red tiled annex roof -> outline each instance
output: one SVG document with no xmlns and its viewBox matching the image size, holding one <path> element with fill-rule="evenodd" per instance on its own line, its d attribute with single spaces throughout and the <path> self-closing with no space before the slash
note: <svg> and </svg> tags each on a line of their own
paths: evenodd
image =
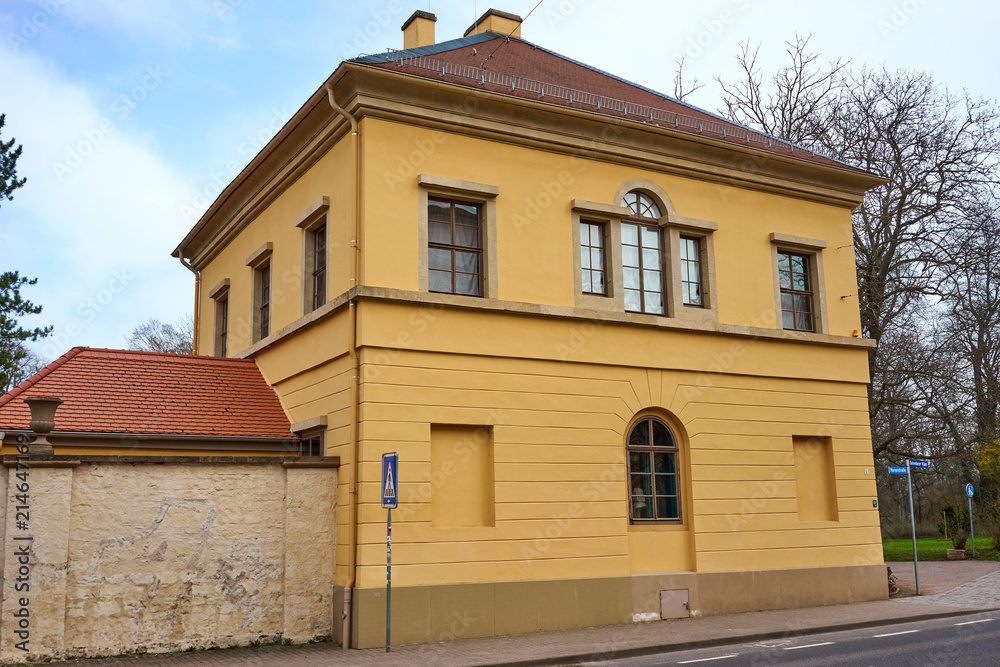
<svg viewBox="0 0 1000 667">
<path fill-rule="evenodd" d="M 254 360 L 76 347 L 0 397 L 0 430 L 28 430 L 31 412 L 22 399 L 34 396 L 54 396 L 64 401 L 57 411 L 55 432 L 84 432 L 208 436 L 293 438 L 288 420 L 275 393 L 264 379 Z"/>
<path fill-rule="evenodd" d="M 738 124 L 585 65 L 518 38 L 491 33 L 478 36 L 492 35 L 493 39 L 466 45 L 466 40 L 453 40 L 463 45 L 449 50 L 442 50 L 448 43 L 437 44 L 428 57 L 476 68 L 485 68 L 493 71 L 564 87 L 685 116 L 705 123 L 706 127 L 728 126 L 728 138 L 714 132 L 682 127 L 680 131 L 712 137 L 729 143 L 747 145 L 745 128 Z M 541 97 L 536 93 L 485 82 L 471 81 L 463 76 L 437 71 L 405 62 L 408 56 L 418 56 L 429 49 L 418 48 L 391 54 L 391 63 L 375 56 L 363 57 L 355 60 L 389 70 L 551 104 L 576 108 L 572 102 L 551 96 Z M 772 144 L 753 142 L 753 147 L 767 152 L 789 156 L 815 163 L 856 171 L 862 170 L 804 150 L 790 150 L 784 142 L 777 141 Z M 581 110 L 623 118 L 621 112 L 580 105 Z M 629 115 L 627 119 L 676 129 L 675 125 Z"/>
</svg>

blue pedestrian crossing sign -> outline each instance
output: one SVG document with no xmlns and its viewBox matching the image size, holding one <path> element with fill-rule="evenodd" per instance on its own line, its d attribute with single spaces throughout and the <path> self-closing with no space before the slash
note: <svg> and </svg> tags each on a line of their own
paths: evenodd
<svg viewBox="0 0 1000 667">
<path fill-rule="evenodd" d="M 398 452 L 382 454 L 382 464 L 381 487 L 382 491 L 381 498 L 381 507 L 390 509 L 397 507 L 398 501 Z"/>
<path fill-rule="evenodd" d="M 973 484 L 969 483 L 966 486 L 966 492 L 968 497 L 971 498 L 974 496 L 974 489 Z"/>
</svg>

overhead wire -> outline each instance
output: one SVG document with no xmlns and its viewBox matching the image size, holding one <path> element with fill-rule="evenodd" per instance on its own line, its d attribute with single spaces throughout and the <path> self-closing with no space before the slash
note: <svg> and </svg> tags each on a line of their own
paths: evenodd
<svg viewBox="0 0 1000 667">
<path fill-rule="evenodd" d="M 536 4 L 522 20 L 519 24 L 514 27 L 507 35 L 505 40 L 503 40 L 483 62 L 480 66 L 480 68 L 485 68 L 487 63 L 500 48 L 509 42 L 509 38 L 518 27 L 525 22 L 537 8 L 541 5 L 544 0 L 539 0 Z"/>
</svg>

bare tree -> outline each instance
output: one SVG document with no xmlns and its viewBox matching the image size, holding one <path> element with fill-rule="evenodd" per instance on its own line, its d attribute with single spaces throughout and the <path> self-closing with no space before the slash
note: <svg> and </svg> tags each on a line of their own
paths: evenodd
<svg viewBox="0 0 1000 667">
<path fill-rule="evenodd" d="M 42 369 L 46 364 L 42 358 L 25 346 L 23 342 L 16 340 L 0 340 L 0 356 L 10 361 L 0 372 L 0 394 L 6 393 Z"/>
<path fill-rule="evenodd" d="M 681 56 L 676 62 L 676 70 L 673 82 L 673 97 L 679 101 L 684 101 L 687 97 L 696 92 L 704 87 L 704 83 L 699 83 L 697 77 L 693 78 L 690 88 L 685 90 L 685 85 L 683 75 L 683 70 L 686 59 L 686 56 Z"/>
<path fill-rule="evenodd" d="M 127 349 L 134 350 L 183 354 L 193 354 L 193 317 L 189 314 L 173 325 L 164 323 L 156 319 L 150 319 L 137 326 L 126 339 Z"/>
<path fill-rule="evenodd" d="M 720 77 L 716 78 L 722 89 L 723 114 L 736 121 L 759 129 L 769 134 L 806 146 L 823 145 L 830 148 L 824 141 L 830 116 L 829 105 L 843 85 L 843 76 L 850 62 L 838 60 L 820 66 L 818 54 L 808 52 L 808 43 L 811 37 L 795 35 L 795 41 L 786 43 L 790 63 L 775 73 L 767 82 L 757 63 L 760 50 L 760 44 L 751 51 L 749 42 L 743 45 L 737 60 L 743 71 L 743 79 L 729 86 Z"/>
</svg>

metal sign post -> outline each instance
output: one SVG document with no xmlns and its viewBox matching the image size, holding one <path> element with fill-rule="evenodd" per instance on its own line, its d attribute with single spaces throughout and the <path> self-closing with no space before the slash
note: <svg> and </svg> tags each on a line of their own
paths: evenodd
<svg viewBox="0 0 1000 667">
<path fill-rule="evenodd" d="M 387 572 L 386 595 L 386 653 L 390 652 L 391 648 L 391 522 L 391 509 L 397 507 L 398 503 L 398 452 L 383 454 L 382 463 L 381 487 L 382 491 L 381 506 L 387 509 Z"/>
<path fill-rule="evenodd" d="M 969 482 L 966 486 L 966 491 L 969 505 L 970 525 L 970 533 L 972 541 L 972 551 L 973 559 L 976 559 L 975 543 L 973 519 L 972 504 L 972 499 L 974 495 L 974 486 Z"/>
<path fill-rule="evenodd" d="M 929 466 L 929 462 L 925 460 L 908 460 L 906 468 L 909 490 L 909 496 L 911 523 L 914 563 L 914 567 L 916 595 L 920 595 L 919 583 L 918 564 L 917 547 L 915 529 L 915 519 L 913 501 L 912 476 L 911 469 L 916 468 L 927 469 Z"/>
</svg>

